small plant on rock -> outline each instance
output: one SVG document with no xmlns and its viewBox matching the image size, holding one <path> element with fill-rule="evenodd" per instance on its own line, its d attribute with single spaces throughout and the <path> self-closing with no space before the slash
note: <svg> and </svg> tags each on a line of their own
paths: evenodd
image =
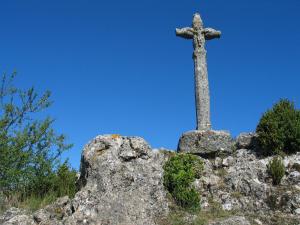
<svg viewBox="0 0 300 225">
<path fill-rule="evenodd" d="M 300 110 L 295 109 L 294 103 L 288 100 L 284 99 L 275 104 L 272 109 L 267 111 L 262 117 L 256 129 L 258 136 L 258 143 L 260 147 L 264 154 L 273 155 L 271 154 L 294 153 L 300 151 Z"/>
<path fill-rule="evenodd" d="M 199 194 L 192 185 L 192 183 L 196 178 L 200 178 L 200 176 L 204 166 L 202 160 L 199 159 L 199 157 L 189 154 L 176 154 L 169 159 L 164 166 L 164 185 L 171 194 L 174 199 L 178 205 L 184 208 L 194 209 L 199 207 L 200 198 Z"/>
<path fill-rule="evenodd" d="M 269 163 L 267 166 L 268 172 L 271 176 L 273 181 L 273 184 L 276 185 L 280 184 L 281 180 L 283 177 L 285 173 L 285 167 L 281 158 L 279 157 L 274 157 Z"/>
</svg>

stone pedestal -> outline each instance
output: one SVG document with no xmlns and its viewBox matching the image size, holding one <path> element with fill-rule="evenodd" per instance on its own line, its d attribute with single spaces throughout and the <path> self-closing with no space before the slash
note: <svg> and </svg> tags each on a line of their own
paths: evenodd
<svg viewBox="0 0 300 225">
<path fill-rule="evenodd" d="M 227 155 L 232 153 L 235 149 L 235 142 L 229 133 L 225 131 L 218 131 L 210 130 L 206 131 L 198 130 L 194 130 L 184 133 L 180 138 L 177 151 L 180 153 L 191 153 L 199 155 L 205 158 L 212 158 L 221 155 Z"/>
</svg>

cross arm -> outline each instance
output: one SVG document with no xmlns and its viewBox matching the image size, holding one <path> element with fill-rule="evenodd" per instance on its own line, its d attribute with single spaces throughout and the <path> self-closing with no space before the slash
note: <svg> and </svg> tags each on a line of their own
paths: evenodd
<svg viewBox="0 0 300 225">
<path fill-rule="evenodd" d="M 194 32 L 193 28 L 187 27 L 183 28 L 179 28 L 181 29 L 176 28 L 176 36 L 177 36 L 187 39 L 193 39 L 194 33 Z"/>
<path fill-rule="evenodd" d="M 221 36 L 221 31 L 216 30 L 212 28 L 205 28 L 203 31 L 206 40 L 210 40 L 216 38 L 220 38 Z"/>
</svg>

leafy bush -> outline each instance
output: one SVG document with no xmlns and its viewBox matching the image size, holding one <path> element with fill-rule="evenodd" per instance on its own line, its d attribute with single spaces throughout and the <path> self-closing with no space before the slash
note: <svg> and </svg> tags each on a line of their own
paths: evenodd
<svg viewBox="0 0 300 225">
<path fill-rule="evenodd" d="M 203 169 L 203 162 L 196 156 L 189 154 L 176 154 L 169 159 L 164 166 L 164 184 L 167 189 L 171 194 L 174 199 L 179 206 L 186 208 L 198 208 L 200 200 L 199 193 L 192 187 L 192 183 L 196 178 L 200 178 L 201 173 Z"/>
<path fill-rule="evenodd" d="M 38 177 L 32 181 L 31 185 L 26 186 L 26 188 L 22 191 L 17 191 L 11 192 L 5 196 L 0 194 L 0 214 L 10 207 L 14 207 L 23 208 L 34 211 L 51 203 L 55 201 L 58 197 L 62 197 L 67 195 L 73 198 L 77 190 L 76 183 L 77 177 L 76 170 L 72 169 L 66 161 L 65 163 L 61 164 L 57 170 L 52 172 L 46 176 L 42 177 Z"/>
<path fill-rule="evenodd" d="M 66 144 L 64 135 L 56 133 L 53 128 L 54 119 L 47 117 L 43 118 L 42 112 L 51 106 L 50 93 L 48 90 L 40 96 L 33 88 L 23 90 L 15 86 L 14 82 L 16 74 L 14 72 L 11 76 L 3 75 L 0 81 L 0 182 L 0 200 L 0 204 L 17 205 L 22 202 L 25 202 L 32 198 L 36 201 L 37 198 L 42 199 L 51 196 L 55 196 L 59 197 L 63 194 L 73 194 L 75 182 L 76 172 L 69 167 L 67 163 L 61 164 L 60 161 L 61 154 L 73 146 L 70 144 Z M 57 187 L 62 184 L 62 187 Z"/>
<path fill-rule="evenodd" d="M 72 169 L 69 165 L 67 161 L 60 165 L 56 171 L 50 171 L 48 172 L 50 173 L 45 176 L 39 176 L 35 179 L 33 181 L 31 185 L 27 187 L 26 191 L 26 195 L 29 196 L 33 196 L 42 197 L 47 195 L 50 194 L 56 197 L 60 197 L 68 195 L 69 197 L 73 197 L 75 195 L 76 191 L 76 170 Z"/>
<path fill-rule="evenodd" d="M 267 166 L 268 172 L 271 176 L 273 181 L 273 184 L 276 185 L 280 184 L 281 180 L 285 173 L 285 167 L 281 158 L 279 157 L 274 157 L 269 163 Z"/>
<path fill-rule="evenodd" d="M 258 136 L 258 143 L 263 152 L 264 153 L 269 155 L 272 154 L 293 153 L 299 151 L 300 151 L 300 111 L 295 109 L 294 103 L 287 100 L 281 100 L 276 104 L 274 105 L 272 109 L 267 111 L 262 117 L 256 129 Z"/>
<path fill-rule="evenodd" d="M 54 182 L 54 193 L 55 191 L 57 197 L 65 196 L 67 195 L 70 197 L 74 197 L 74 196 L 77 191 L 76 183 L 77 179 L 77 173 L 75 169 L 71 169 L 71 168 L 66 161 L 65 163 L 61 165 L 58 169 L 56 173 L 56 176 Z"/>
</svg>

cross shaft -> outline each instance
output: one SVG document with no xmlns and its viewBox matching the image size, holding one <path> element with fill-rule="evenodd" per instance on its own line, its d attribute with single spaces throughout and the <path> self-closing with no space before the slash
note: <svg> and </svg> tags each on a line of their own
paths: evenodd
<svg viewBox="0 0 300 225">
<path fill-rule="evenodd" d="M 187 27 L 179 29 L 176 29 L 176 35 L 183 38 L 188 39 L 193 39 L 193 43 L 194 51 L 193 55 L 194 63 L 195 87 L 195 100 L 196 108 L 197 130 L 211 130 L 210 113 L 210 102 L 209 87 L 207 67 L 206 57 L 205 42 L 206 40 L 210 40 L 216 38 L 220 38 L 221 32 L 211 28 L 204 28 L 202 20 L 199 13 L 194 14 L 192 27 Z"/>
</svg>

